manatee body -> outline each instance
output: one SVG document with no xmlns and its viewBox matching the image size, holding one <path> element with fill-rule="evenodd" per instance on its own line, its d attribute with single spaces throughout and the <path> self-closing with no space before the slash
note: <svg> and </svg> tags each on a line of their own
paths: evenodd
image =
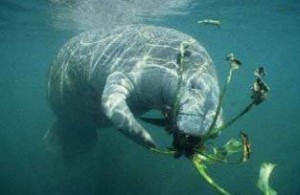
<svg viewBox="0 0 300 195">
<path fill-rule="evenodd" d="M 96 141 L 96 129 L 109 125 L 113 125 L 123 133 L 136 142 L 148 148 L 156 147 L 154 142 L 149 134 L 136 119 L 139 115 L 152 109 L 157 109 L 163 112 L 168 108 L 172 110 L 176 104 L 177 113 L 174 118 L 178 131 L 195 136 L 204 136 L 212 121 L 218 101 L 219 91 L 216 74 L 212 60 L 204 48 L 195 39 L 181 32 L 167 28 L 143 25 L 131 25 L 116 28 L 108 33 L 104 34 L 96 30 L 83 33 L 73 38 L 63 46 L 50 68 L 48 84 L 48 96 L 51 107 L 56 116 L 56 120 L 45 136 L 47 142 L 51 144 L 55 143 L 66 154 L 74 150 L 83 150 L 91 147 Z M 184 54 L 183 64 L 178 62 L 178 57 L 182 52 L 182 44 L 188 45 Z"/>
</svg>

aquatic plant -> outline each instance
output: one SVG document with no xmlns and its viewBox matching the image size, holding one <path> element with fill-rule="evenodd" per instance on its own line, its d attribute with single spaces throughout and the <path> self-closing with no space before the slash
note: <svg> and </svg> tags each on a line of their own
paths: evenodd
<svg viewBox="0 0 300 195">
<path fill-rule="evenodd" d="M 257 187 L 266 195 L 277 195 L 277 192 L 273 189 L 271 188 L 269 184 L 269 180 L 270 176 L 274 169 L 276 165 L 271 163 L 264 163 L 261 165 Z"/>
<path fill-rule="evenodd" d="M 247 134 L 240 132 L 240 140 L 234 139 L 229 140 L 226 144 L 220 147 L 215 146 L 212 142 L 219 134 L 230 126 L 253 108 L 254 105 L 258 105 L 267 99 L 267 96 L 270 89 L 263 78 L 266 75 L 263 66 L 256 69 L 254 73 L 254 79 L 253 86 L 251 89 L 252 93 L 250 98 L 250 102 L 242 111 L 229 121 L 218 127 L 216 127 L 216 122 L 220 115 L 223 102 L 225 93 L 226 95 L 227 88 L 231 81 L 234 72 L 239 69 L 242 64 L 240 60 L 238 59 L 231 53 L 226 58 L 230 66 L 229 72 L 219 98 L 219 102 L 211 125 L 206 135 L 201 137 L 198 137 L 185 134 L 172 129 L 172 118 L 176 113 L 176 100 L 175 103 L 174 109 L 170 115 L 172 116 L 166 116 L 165 123 L 158 119 L 143 119 L 147 122 L 155 123 L 160 125 L 162 124 L 166 124 L 166 130 L 173 135 L 172 148 L 160 149 L 155 148 L 151 150 L 160 154 L 173 156 L 177 158 L 181 156 L 185 156 L 192 161 L 196 169 L 206 182 L 220 193 L 225 195 L 231 194 L 219 185 L 208 175 L 207 164 L 217 163 L 234 164 L 238 164 L 246 162 L 250 158 L 251 150 L 251 145 Z M 183 69 L 186 65 L 184 59 L 188 46 L 187 42 L 180 45 L 180 52 L 178 55 L 177 62 Z M 259 182 L 259 186 L 264 186 L 263 189 L 270 189 L 263 183 L 267 182 Z M 240 154 L 240 158 L 232 158 L 236 154 Z"/>
<path fill-rule="evenodd" d="M 198 24 L 212 25 L 220 28 L 221 26 L 221 21 L 216 19 L 205 19 L 197 21 Z"/>
</svg>

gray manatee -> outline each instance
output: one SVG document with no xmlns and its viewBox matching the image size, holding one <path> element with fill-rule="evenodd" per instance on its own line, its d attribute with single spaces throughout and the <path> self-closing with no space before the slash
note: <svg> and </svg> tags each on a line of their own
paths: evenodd
<svg viewBox="0 0 300 195">
<path fill-rule="evenodd" d="M 144 25 L 130 25 L 118 27 L 104 34 L 96 30 L 85 32 L 73 38 L 63 46 L 49 71 L 48 90 L 48 99 L 57 119 L 45 135 L 46 142 L 60 148 L 65 156 L 75 151 L 79 152 L 92 147 L 97 138 L 96 129 L 110 125 L 114 125 L 118 130 L 139 144 L 147 148 L 154 148 L 155 144 L 151 136 L 137 120 L 140 115 L 152 109 L 157 109 L 165 115 L 167 111 L 173 113 L 172 120 L 176 130 L 185 134 L 201 137 L 206 134 L 212 122 L 218 102 L 219 90 L 217 78 L 212 60 L 203 46 L 190 36 L 173 29 Z M 184 63 L 179 63 L 178 57 L 182 52 L 182 44 L 187 45 L 182 59 Z M 216 124 L 221 124 L 221 118 Z M 172 112 L 175 108 L 177 112 Z"/>
</svg>

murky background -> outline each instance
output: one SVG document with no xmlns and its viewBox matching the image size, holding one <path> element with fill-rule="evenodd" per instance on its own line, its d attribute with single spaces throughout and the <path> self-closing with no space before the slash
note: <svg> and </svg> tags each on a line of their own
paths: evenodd
<svg viewBox="0 0 300 195">
<path fill-rule="evenodd" d="M 215 63 L 221 85 L 226 76 L 228 68 L 224 58 L 230 52 L 235 53 L 244 64 L 234 77 L 225 100 L 225 118 L 230 118 L 248 103 L 253 76 L 252 72 L 258 66 L 265 66 L 267 73 L 266 79 L 271 88 L 269 99 L 240 120 L 217 139 L 217 143 L 222 144 L 232 137 L 237 137 L 240 131 L 246 132 L 252 141 L 253 152 L 249 161 L 242 165 L 211 165 L 209 171 L 218 183 L 234 194 L 259 194 L 256 184 L 261 163 L 270 162 L 278 164 L 271 179 L 271 185 L 281 194 L 299 194 L 300 152 L 299 140 L 300 136 L 300 91 L 299 87 L 300 77 L 300 2 L 295 0 L 279 1 L 239 1 L 235 0 L 213 1 L 190 1 L 164 0 L 164 5 L 159 1 L 90 0 L 80 4 L 73 0 L 60 1 L 16 0 L 0 0 L 0 7 L 0 130 L 0 194 L 181 194 L 216 194 L 199 176 L 190 162 L 184 158 L 176 159 L 151 153 L 137 145 L 112 128 L 99 130 L 99 143 L 93 156 L 80 159 L 74 166 L 65 168 L 59 156 L 46 152 L 41 139 L 54 118 L 47 101 L 46 94 L 47 71 L 50 64 L 61 47 L 68 39 L 82 31 L 94 28 L 108 30 L 111 26 L 133 23 L 148 23 L 174 28 L 193 36 L 205 46 Z M 171 141 L 162 129 L 152 126 L 146 125 L 159 143 L 165 144 Z M 222 21 L 221 28 L 197 24 L 198 19 L 215 18 Z"/>
</svg>

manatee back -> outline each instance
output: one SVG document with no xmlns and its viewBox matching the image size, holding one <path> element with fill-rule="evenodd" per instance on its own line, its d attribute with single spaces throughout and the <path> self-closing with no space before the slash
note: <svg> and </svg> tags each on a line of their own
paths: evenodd
<svg viewBox="0 0 300 195">
<path fill-rule="evenodd" d="M 190 52 L 189 59 L 190 62 L 186 72 L 199 71 L 202 66 L 202 71 L 210 72 L 210 74 L 215 75 L 214 69 L 210 58 L 205 49 L 196 41 L 191 37 L 185 34 L 175 30 L 167 28 L 143 25 L 130 25 L 117 28 L 108 33 L 104 34 L 96 30 L 85 32 L 73 38 L 63 46 L 51 67 L 49 75 L 48 94 L 51 103 L 56 110 L 61 111 L 62 107 L 71 109 L 75 108 L 79 105 L 89 112 L 99 113 L 95 109 L 100 104 L 101 94 L 105 84 L 107 76 L 113 72 L 118 71 L 126 73 L 135 72 L 148 66 L 160 66 L 176 72 L 179 69 L 177 59 L 180 52 L 180 45 L 183 43 L 189 43 L 188 51 Z"/>
</svg>

